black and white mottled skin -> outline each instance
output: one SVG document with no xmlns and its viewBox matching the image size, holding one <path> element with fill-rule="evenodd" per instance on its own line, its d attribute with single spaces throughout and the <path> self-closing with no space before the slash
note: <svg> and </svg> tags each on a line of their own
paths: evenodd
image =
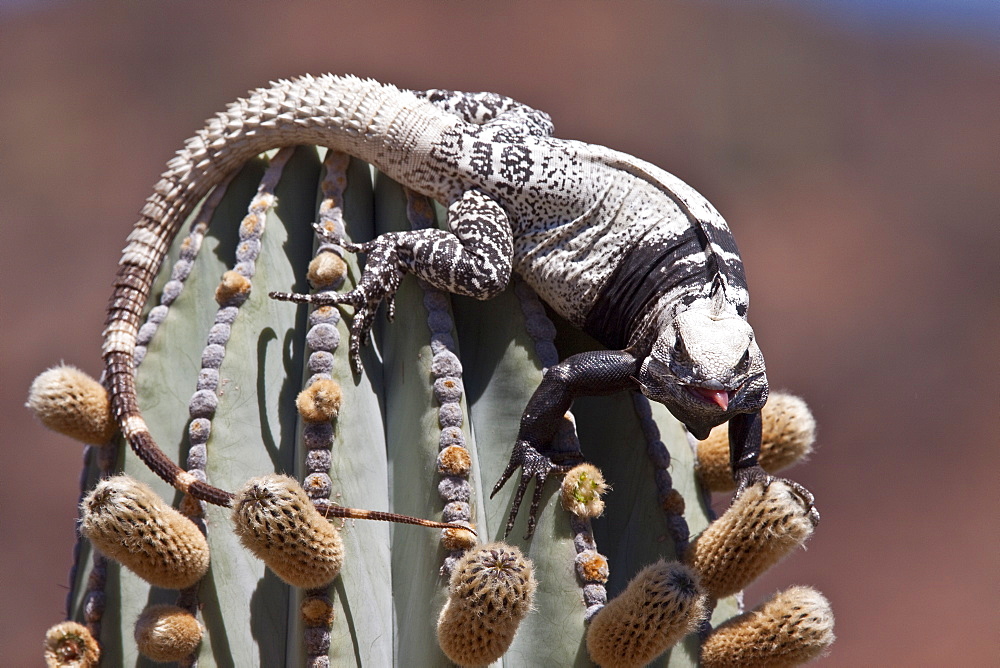
<svg viewBox="0 0 1000 668">
<path fill-rule="evenodd" d="M 760 411 L 768 395 L 763 359 L 746 319 L 748 298 L 742 263 L 726 223 L 710 203 L 682 181 L 652 165 L 604 147 L 552 137 L 553 127 L 548 115 L 493 93 L 412 92 L 354 77 L 326 75 L 282 81 L 254 91 L 211 120 L 171 162 L 142 211 L 122 258 L 105 331 L 104 353 L 114 412 L 130 445 L 159 474 L 175 486 L 209 502 L 228 505 L 232 495 L 192 478 L 159 451 L 143 420 L 135 399 L 133 357 L 139 318 L 162 260 L 181 223 L 204 194 L 254 155 L 279 146 L 314 144 L 339 150 L 366 161 L 404 185 L 449 207 L 448 228 L 388 233 L 362 245 L 344 243 L 345 249 L 367 253 L 366 268 L 357 286 L 349 292 L 312 295 L 272 294 L 290 301 L 354 306 L 350 350 L 355 369 L 378 304 L 387 300 L 391 317 L 392 298 L 404 273 L 413 273 L 440 289 L 485 300 L 501 292 L 515 270 L 551 308 L 610 348 L 576 355 L 549 369 L 525 410 L 511 460 L 494 494 L 518 468 L 523 469 L 507 527 L 509 532 L 529 481 L 537 479 L 527 531 L 532 532 L 543 482 L 550 473 L 565 470 L 545 454 L 560 421 L 575 397 L 636 389 L 664 405 L 700 439 L 714 426 L 730 420 L 731 459 L 739 487 L 771 478 L 757 466 L 761 432 Z"/>
</svg>

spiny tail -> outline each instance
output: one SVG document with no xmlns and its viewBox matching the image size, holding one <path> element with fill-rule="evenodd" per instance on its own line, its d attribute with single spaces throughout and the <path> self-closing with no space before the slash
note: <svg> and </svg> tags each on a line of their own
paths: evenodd
<svg viewBox="0 0 1000 668">
<path fill-rule="evenodd" d="M 402 523 L 433 528 L 450 529 L 462 529 L 477 535 L 475 531 L 468 527 L 458 524 L 438 522 L 395 513 L 357 509 L 340 506 L 325 500 L 318 505 L 318 510 L 326 517 L 335 517 L 352 519 L 384 521 L 398 523 Z"/>
<path fill-rule="evenodd" d="M 314 144 L 340 150 L 379 166 L 395 178 L 404 180 L 429 142 L 447 122 L 431 105 L 393 87 L 356 78 L 327 75 L 317 78 L 307 76 L 255 90 L 247 98 L 238 100 L 207 123 L 168 164 L 128 238 L 114 284 L 104 335 L 105 378 L 112 398 L 112 410 L 129 445 L 151 469 L 171 485 L 211 504 L 230 506 L 234 495 L 195 479 L 162 453 L 149 431 L 137 403 L 134 372 L 134 353 L 140 318 L 150 294 L 152 283 L 180 226 L 201 198 L 249 159 L 268 149 L 301 144 Z"/>
</svg>

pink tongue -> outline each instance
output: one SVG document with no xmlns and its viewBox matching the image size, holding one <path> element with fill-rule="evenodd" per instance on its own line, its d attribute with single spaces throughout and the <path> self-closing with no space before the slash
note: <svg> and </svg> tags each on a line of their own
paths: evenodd
<svg viewBox="0 0 1000 668">
<path fill-rule="evenodd" d="M 718 405 L 724 410 L 728 409 L 729 397 L 728 392 L 724 391 L 719 391 L 703 388 L 696 388 L 697 392 L 708 400 L 712 401 Z"/>
</svg>

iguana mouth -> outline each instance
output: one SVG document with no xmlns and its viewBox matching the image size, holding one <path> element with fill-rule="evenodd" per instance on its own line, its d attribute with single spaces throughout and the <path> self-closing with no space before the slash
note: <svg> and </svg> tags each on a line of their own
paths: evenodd
<svg viewBox="0 0 1000 668">
<path fill-rule="evenodd" d="M 727 410 L 730 402 L 735 392 L 724 390 L 718 390 L 692 386 L 685 386 L 689 393 L 701 401 L 714 404 L 718 406 L 723 410 Z"/>
</svg>

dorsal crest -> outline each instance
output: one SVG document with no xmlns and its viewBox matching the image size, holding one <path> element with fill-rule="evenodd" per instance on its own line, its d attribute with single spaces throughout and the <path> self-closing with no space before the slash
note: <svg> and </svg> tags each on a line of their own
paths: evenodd
<svg viewBox="0 0 1000 668">
<path fill-rule="evenodd" d="M 711 312 L 713 316 L 718 317 L 724 313 L 727 304 L 726 285 L 725 278 L 721 272 L 715 274 L 709 293 L 711 300 Z"/>
</svg>

